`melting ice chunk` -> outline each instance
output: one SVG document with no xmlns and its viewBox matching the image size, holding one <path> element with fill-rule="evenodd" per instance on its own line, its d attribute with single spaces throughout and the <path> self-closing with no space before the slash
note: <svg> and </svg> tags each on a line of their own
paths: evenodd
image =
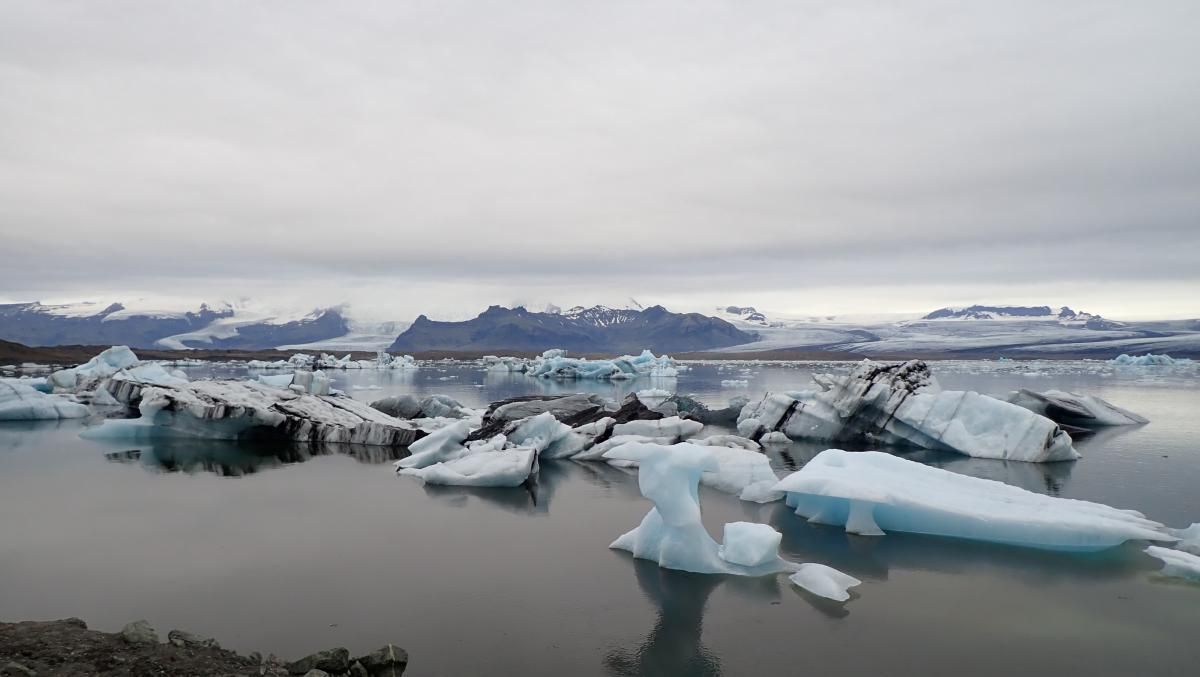
<svg viewBox="0 0 1200 677">
<path fill-rule="evenodd" d="M 1144 552 L 1164 562 L 1164 566 L 1161 571 L 1162 575 L 1196 580 L 1200 580 L 1200 556 L 1193 555 L 1188 553 L 1158 546 L 1149 546 Z"/>
<path fill-rule="evenodd" d="M 732 522 L 724 524 L 723 542 L 719 549 L 719 556 L 728 563 L 749 567 L 754 567 L 769 564 L 777 559 L 782 536 L 777 530 L 765 524 L 746 522 Z"/>
<path fill-rule="evenodd" d="M 841 526 L 851 533 L 878 534 L 889 530 L 961 538 L 1064 551 L 1093 551 L 1112 547 L 1131 539 L 1170 542 L 1180 540 L 1161 525 L 1132 510 L 1122 510 L 1098 503 L 1041 495 L 999 482 L 961 475 L 880 452 L 849 452 L 830 448 L 820 453 L 803 468 L 780 481 L 773 489 L 787 493 L 787 504 L 811 522 Z"/>
<path fill-rule="evenodd" d="M 860 580 L 835 569 L 819 563 L 805 563 L 798 566 L 799 570 L 788 578 L 793 583 L 816 595 L 836 601 L 845 601 L 849 599 L 848 589 L 861 584 Z"/>
</svg>

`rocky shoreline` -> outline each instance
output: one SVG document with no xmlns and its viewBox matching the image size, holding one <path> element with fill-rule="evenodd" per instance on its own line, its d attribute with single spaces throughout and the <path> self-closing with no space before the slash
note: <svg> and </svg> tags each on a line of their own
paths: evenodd
<svg viewBox="0 0 1200 677">
<path fill-rule="evenodd" d="M 256 652 L 246 656 L 221 648 L 217 640 L 178 630 L 170 630 L 166 642 L 160 642 L 157 632 L 145 621 L 131 622 L 119 633 L 106 633 L 88 629 L 85 622 L 76 618 L 51 621 L 0 622 L 0 677 L 330 677 L 400 677 L 407 666 L 408 656 L 404 650 L 391 644 L 363 656 L 352 658 L 348 650 L 340 647 L 324 650 L 294 661 L 285 661 L 272 655 L 264 656 Z"/>
</svg>

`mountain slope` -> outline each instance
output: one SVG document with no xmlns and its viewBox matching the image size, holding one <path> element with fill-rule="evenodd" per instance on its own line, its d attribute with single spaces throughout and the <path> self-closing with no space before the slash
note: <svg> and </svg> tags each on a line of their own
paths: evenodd
<svg viewBox="0 0 1200 677">
<path fill-rule="evenodd" d="M 202 304 L 195 310 L 171 310 L 140 308 L 119 303 L 85 303 L 49 305 L 34 302 L 0 305 L 0 338 L 31 346 L 92 345 L 126 345 L 136 348 L 158 348 L 181 349 L 196 347 L 224 349 L 264 349 L 292 343 L 306 343 L 339 337 L 348 333 L 348 323 L 337 309 L 318 310 L 305 317 L 292 318 L 260 313 L 251 313 L 227 305 L 217 308 Z"/>
<path fill-rule="evenodd" d="M 406 331 L 399 335 L 389 350 L 393 352 L 416 352 L 428 350 L 493 350 L 538 351 L 556 347 L 578 352 L 633 352 L 648 348 L 657 352 L 673 352 L 719 348 L 752 342 L 757 338 L 755 334 L 740 330 L 725 321 L 694 313 L 673 313 L 658 305 L 642 310 L 608 308 L 601 306 L 589 308 L 574 308 L 564 313 L 547 313 L 533 312 L 521 307 L 511 309 L 493 305 L 474 319 L 461 322 L 438 322 L 421 315 Z"/>
</svg>

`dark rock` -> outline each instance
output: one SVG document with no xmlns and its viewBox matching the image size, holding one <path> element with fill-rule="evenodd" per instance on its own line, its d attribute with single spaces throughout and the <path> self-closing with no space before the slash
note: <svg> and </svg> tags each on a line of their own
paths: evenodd
<svg viewBox="0 0 1200 677">
<path fill-rule="evenodd" d="M 121 634 L 122 638 L 129 644 L 141 644 L 154 645 L 159 643 L 158 635 L 146 620 L 138 620 L 128 624 L 122 629 Z"/>
<path fill-rule="evenodd" d="M 404 671 L 408 662 L 408 655 L 405 650 L 392 644 L 388 644 L 384 647 L 359 658 L 358 662 L 365 668 L 367 674 L 373 677 L 399 677 Z"/>
<path fill-rule="evenodd" d="M 361 662 L 355 661 L 350 667 L 349 673 L 350 677 L 370 677 L 366 669 Z"/>
<path fill-rule="evenodd" d="M 349 666 L 349 653 L 347 649 L 339 647 L 315 653 L 291 663 L 286 667 L 290 675 L 304 675 L 314 669 L 336 674 L 348 672 Z"/>
<path fill-rule="evenodd" d="M 329 673 L 319 669 L 312 669 L 305 673 L 303 677 L 330 677 Z"/>
<path fill-rule="evenodd" d="M 220 645 L 215 639 L 203 637 L 189 632 L 178 630 L 171 630 L 168 634 L 168 639 L 169 643 L 178 647 L 199 648 L 208 648 L 219 649 Z"/>
</svg>

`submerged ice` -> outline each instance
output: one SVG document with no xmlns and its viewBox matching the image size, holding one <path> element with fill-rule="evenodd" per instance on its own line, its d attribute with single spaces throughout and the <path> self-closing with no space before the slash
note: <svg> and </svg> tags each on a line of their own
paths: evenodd
<svg viewBox="0 0 1200 677">
<path fill-rule="evenodd" d="M 1027 389 L 1023 389 L 1014 393 L 1008 400 L 1012 403 L 1046 417 L 1057 423 L 1087 429 L 1099 427 L 1132 425 L 1149 423 L 1148 419 L 1130 411 L 1112 404 L 1098 397 L 1055 390 L 1036 392 Z"/>
<path fill-rule="evenodd" d="M 1109 548 L 1130 540 L 1173 542 L 1177 540 L 1162 524 L 1147 519 L 1140 513 L 1091 502 L 1041 495 L 999 482 L 961 475 L 879 452 L 849 452 L 831 448 L 820 453 L 801 469 L 780 481 L 773 489 L 786 493 L 787 504 L 812 523 L 844 526 L 847 532 L 865 535 L 881 535 L 889 530 L 1067 551 L 1093 551 Z"/>
</svg>

